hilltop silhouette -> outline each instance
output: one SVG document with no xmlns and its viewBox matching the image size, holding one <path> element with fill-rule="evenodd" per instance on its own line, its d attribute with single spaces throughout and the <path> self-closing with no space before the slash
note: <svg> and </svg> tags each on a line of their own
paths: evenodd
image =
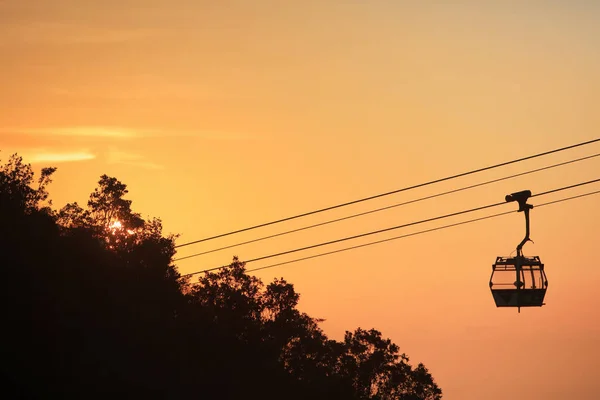
<svg viewBox="0 0 600 400">
<path fill-rule="evenodd" d="M 3 339 L 0 343 L 2 366 L 2 397 L 13 399 L 82 398 L 205 399 L 363 399 L 441 400 L 441 391 L 424 365 L 410 366 L 408 357 L 378 331 L 359 329 L 346 333 L 342 341 L 330 340 L 319 327 L 320 321 L 298 310 L 299 295 L 291 284 L 282 278 L 266 284 L 245 272 L 245 264 L 234 257 L 230 265 L 214 273 L 206 273 L 196 282 L 181 277 L 173 263 L 175 235 L 163 235 L 160 219 L 146 220 L 132 210 L 126 185 L 115 178 L 103 175 L 85 207 L 73 202 L 58 210 L 52 208 L 48 190 L 55 168 L 44 168 L 36 181 L 31 167 L 15 154 L 4 164 L 0 164 L 0 266 L 2 275 L 1 306 Z"/>
</svg>

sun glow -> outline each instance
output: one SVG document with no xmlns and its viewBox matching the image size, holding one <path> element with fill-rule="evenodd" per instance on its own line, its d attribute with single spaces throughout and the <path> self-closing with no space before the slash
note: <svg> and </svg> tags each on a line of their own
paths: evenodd
<svg viewBox="0 0 600 400">
<path fill-rule="evenodd" d="M 114 220 L 108 227 L 108 228 L 114 235 L 117 231 L 121 231 L 125 230 L 125 231 L 128 235 L 132 235 L 135 234 L 135 230 L 130 229 L 126 229 L 126 228 L 121 221 L 117 220 Z"/>
<path fill-rule="evenodd" d="M 114 230 L 118 229 L 122 229 L 123 227 L 122 223 L 120 221 L 116 220 L 117 221 L 113 221 L 109 226 L 109 229 Z"/>
</svg>

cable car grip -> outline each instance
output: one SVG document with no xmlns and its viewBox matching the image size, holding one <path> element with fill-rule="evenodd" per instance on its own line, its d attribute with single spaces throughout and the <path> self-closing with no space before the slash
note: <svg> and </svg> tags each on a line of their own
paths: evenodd
<svg viewBox="0 0 600 400">
<path fill-rule="evenodd" d="M 521 241 L 517 247 L 517 254 L 519 257 L 522 256 L 522 249 L 525 243 L 531 241 L 530 236 L 530 223 L 529 212 L 533 207 L 533 205 L 527 203 L 527 201 L 532 194 L 530 190 L 526 190 L 517 192 L 510 194 L 505 197 L 506 202 L 511 202 L 515 201 L 518 202 L 519 206 L 518 212 L 524 212 L 525 216 L 526 226 L 526 231 L 525 238 Z"/>
</svg>

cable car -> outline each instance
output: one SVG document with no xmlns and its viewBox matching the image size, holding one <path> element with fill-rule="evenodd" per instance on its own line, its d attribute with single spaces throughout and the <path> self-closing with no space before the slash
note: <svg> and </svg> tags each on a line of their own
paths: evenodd
<svg viewBox="0 0 600 400">
<path fill-rule="evenodd" d="M 531 195 L 531 191 L 527 190 L 508 195 L 504 198 L 508 202 L 518 201 L 519 207 L 519 212 L 524 212 L 526 225 L 526 236 L 516 247 L 516 257 L 498 257 L 492 267 L 492 273 L 489 284 L 493 297 L 497 307 L 517 307 L 519 312 L 521 307 L 542 307 L 548 284 L 543 264 L 539 256 L 528 257 L 523 255 L 522 249 L 525 243 L 529 241 L 530 229 L 529 211 L 534 207 L 526 202 Z"/>
</svg>

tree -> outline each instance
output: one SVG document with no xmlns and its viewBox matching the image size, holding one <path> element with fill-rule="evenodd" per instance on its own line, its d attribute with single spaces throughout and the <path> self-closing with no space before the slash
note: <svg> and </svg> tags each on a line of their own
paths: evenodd
<svg viewBox="0 0 600 400">
<path fill-rule="evenodd" d="M 0 167 L 0 206 L 4 208 L 10 207 L 16 209 L 20 209 L 26 212 L 31 212 L 40 208 L 41 203 L 47 200 L 49 195 L 46 187 L 52 182 L 51 178 L 57 168 L 43 168 L 40 175 L 37 189 L 32 188 L 34 174 L 30 165 L 23 164 L 23 159 L 16 154 L 9 158 L 8 162 Z"/>
<path fill-rule="evenodd" d="M 266 285 L 259 279 L 246 273 L 245 264 L 235 257 L 231 264 L 215 272 L 205 273 L 195 284 L 181 277 L 173 261 L 175 235 L 164 235 L 160 219 L 143 219 L 131 209 L 132 201 L 125 199 L 128 187 L 115 178 L 102 175 L 85 209 L 73 202 L 56 212 L 51 209 L 47 189 L 55 168 L 42 169 L 36 188 L 32 168 L 15 155 L 0 170 L 0 271 L 4 278 L 0 284 L 0 311 L 3 315 L 4 337 L 0 344 L 2 390 L 5 398 L 104 398 L 117 394 L 127 397 L 187 399 L 200 398 L 230 399 L 249 398 L 274 399 L 417 399 L 436 400 L 441 398 L 441 392 L 424 366 L 412 367 L 396 345 L 376 331 L 359 329 L 346 333 L 343 341 L 330 340 L 319 326 L 320 321 L 298 310 L 299 295 L 292 284 L 280 277 Z"/>
<path fill-rule="evenodd" d="M 315 392 L 325 398 L 348 398 L 384 400 L 413 398 L 432 400 L 441 399 L 441 392 L 424 366 L 420 364 L 414 369 L 408 364 L 409 358 L 404 354 L 399 354 L 399 348 L 388 339 L 383 339 L 379 331 L 358 329 L 353 332 L 347 332 L 343 342 L 330 341 L 317 325 L 321 320 L 312 318 L 296 309 L 299 298 L 292 285 L 282 279 L 276 279 L 265 288 L 261 281 L 245 273 L 245 264 L 234 258 L 232 264 L 216 273 L 206 273 L 193 288 L 193 297 L 197 303 L 209 308 L 217 323 L 224 327 L 224 331 L 234 335 L 238 339 L 252 343 L 265 354 L 271 354 L 289 374 L 309 387 L 314 398 Z"/>
<path fill-rule="evenodd" d="M 426 369 L 421 363 L 415 370 L 408 364 L 409 358 L 404 354 L 399 354 L 399 347 L 387 339 L 382 338 L 381 332 L 373 329 L 368 331 L 359 328 L 354 333 L 346 332 L 343 344 L 344 352 L 340 358 L 341 372 L 351 380 L 354 388 L 359 394 L 360 398 L 384 400 L 393 399 L 408 399 L 416 395 L 418 399 L 436 399 L 441 396 L 441 392 Z"/>
<path fill-rule="evenodd" d="M 57 223 L 61 226 L 68 229 L 90 227 L 92 223 L 89 213 L 89 211 L 85 210 L 76 202 L 72 203 L 69 203 L 62 208 L 57 214 Z"/>
<path fill-rule="evenodd" d="M 133 213 L 131 209 L 132 201 L 123 198 L 128 193 L 127 186 L 113 177 L 102 175 L 98 183 L 98 186 L 90 196 L 88 203 L 88 207 L 95 224 L 107 228 L 113 223 L 117 221 L 126 225 L 131 229 L 137 229 L 143 222 L 138 214 Z"/>
</svg>

